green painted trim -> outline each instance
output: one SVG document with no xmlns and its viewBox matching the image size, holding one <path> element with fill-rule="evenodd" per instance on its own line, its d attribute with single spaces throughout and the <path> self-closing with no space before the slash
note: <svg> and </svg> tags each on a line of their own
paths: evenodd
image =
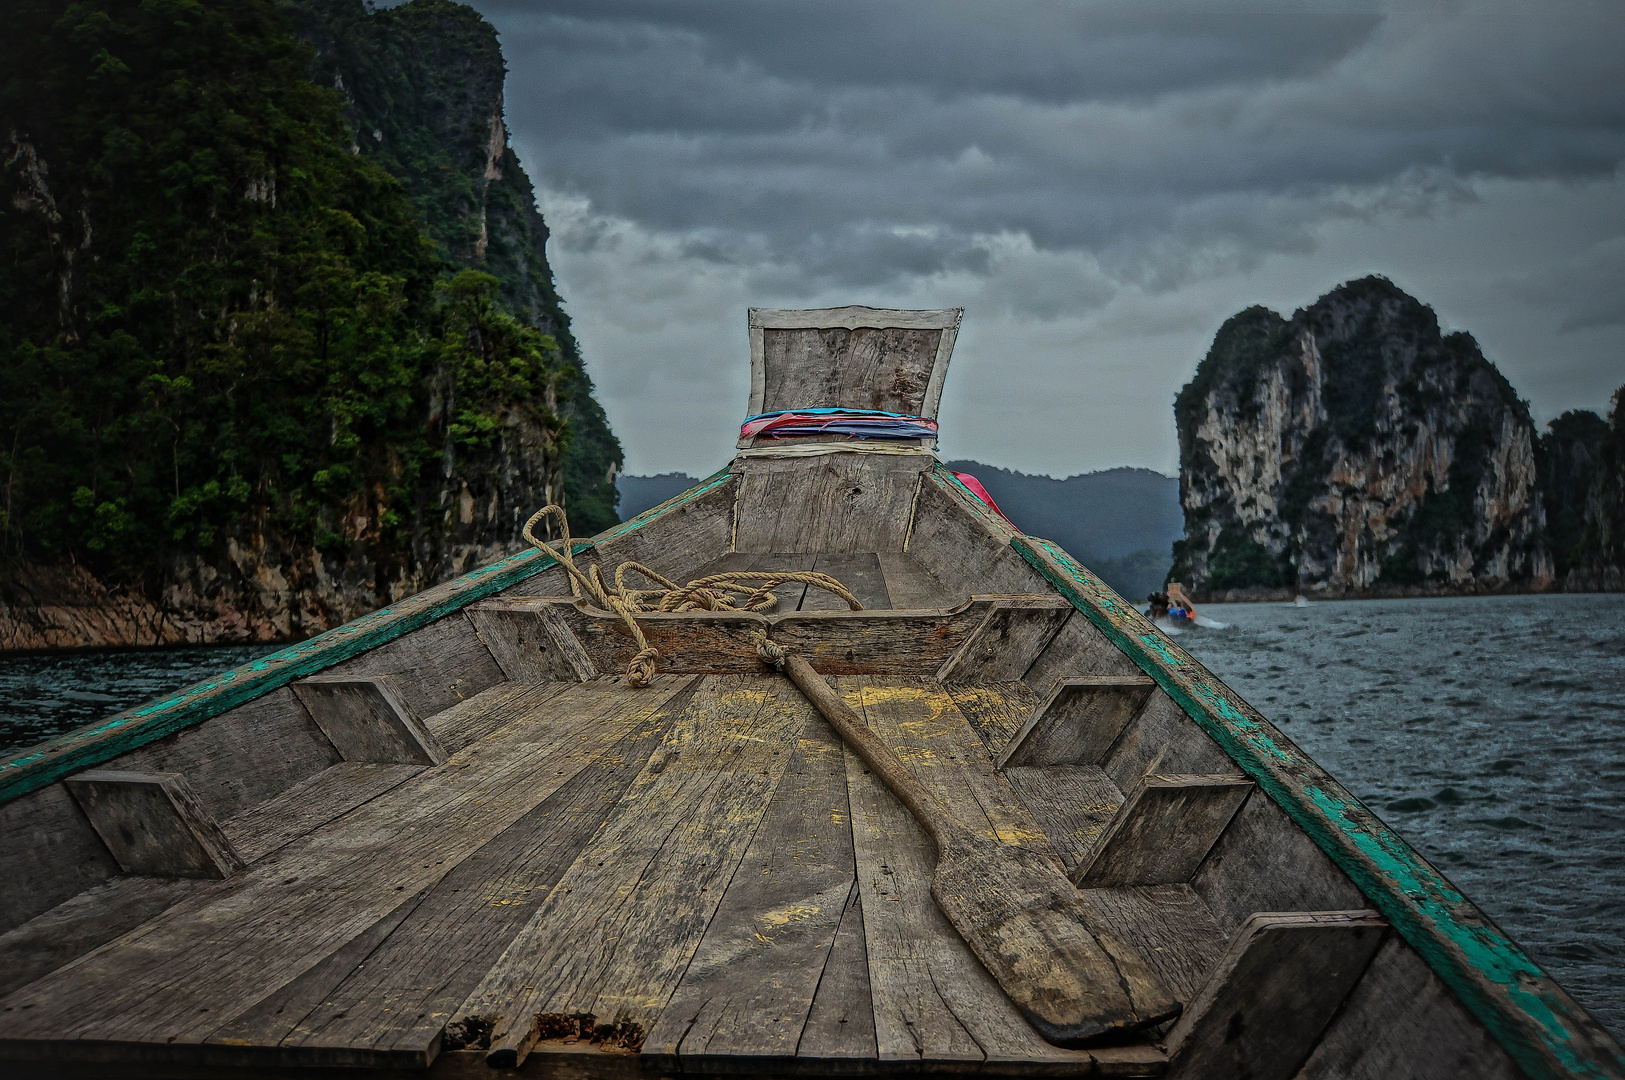
<svg viewBox="0 0 1625 1080">
<path fill-rule="evenodd" d="M 1018 535 L 1011 544 L 1085 616 L 1170 695 L 1199 726 L 1326 852 L 1447 984 L 1528 1075 L 1535 1079 L 1625 1077 L 1625 1051 L 1565 992 L 1443 876 L 1264 717 L 1152 625 L 1112 589 L 1050 541 Z"/>
<path fill-rule="evenodd" d="M 239 705 L 384 644 L 481 599 L 485 599 L 556 565 L 558 560 L 533 548 L 480 568 L 316 636 L 158 699 L 0 758 L 0 804 L 47 785 L 72 772 L 106 762 L 122 754 L 209 719 Z M 683 493 L 589 540 L 573 540 L 572 551 L 583 551 L 647 525 L 675 509 L 706 494 L 731 478 L 724 470 Z"/>
</svg>

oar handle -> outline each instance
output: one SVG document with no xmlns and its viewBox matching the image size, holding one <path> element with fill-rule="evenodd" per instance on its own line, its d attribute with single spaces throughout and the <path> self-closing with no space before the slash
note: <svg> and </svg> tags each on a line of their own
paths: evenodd
<svg viewBox="0 0 1625 1080">
<path fill-rule="evenodd" d="M 783 671 L 857 754 L 910 811 L 940 847 L 970 831 L 936 800 L 903 764 L 893 752 L 841 698 L 833 688 L 797 653 L 788 651 L 783 660 Z"/>
</svg>

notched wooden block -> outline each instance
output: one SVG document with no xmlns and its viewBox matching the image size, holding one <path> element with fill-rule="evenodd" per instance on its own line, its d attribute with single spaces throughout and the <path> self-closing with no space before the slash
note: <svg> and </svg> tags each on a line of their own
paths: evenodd
<svg viewBox="0 0 1625 1080">
<path fill-rule="evenodd" d="M 1081 861 L 1073 876 L 1079 888 L 1187 883 L 1253 787 L 1245 777 L 1224 775 L 1151 775 L 1145 776 L 1124 802 L 1091 853 Z"/>
<path fill-rule="evenodd" d="M 591 681 L 599 674 L 589 654 L 569 626 L 567 614 L 575 609 L 574 597 L 565 596 L 543 600 L 498 598 L 470 605 L 468 616 L 507 679 L 525 682 L 564 680 Z"/>
<path fill-rule="evenodd" d="M 413 713 L 386 677 L 313 676 L 292 684 L 292 690 L 346 761 L 405 764 L 436 765 L 446 760 L 443 752 L 420 718 Z"/>
<path fill-rule="evenodd" d="M 1382 941 L 1387 923 L 1375 910 L 1255 913 L 1240 927 L 1208 981 L 1170 1031 L 1167 1042 L 1171 1074 L 1215 1080 L 1289 1080 L 1314 1047 L 1328 1023 L 1365 972 Z"/>
<path fill-rule="evenodd" d="M 180 773 L 143 773 L 93 769 L 67 778 L 66 785 L 85 812 L 93 827 L 126 873 L 167 877 L 224 878 L 242 868 L 244 862 Z"/>
<path fill-rule="evenodd" d="M 1062 678 L 1008 743 L 997 759 L 996 767 L 1098 764 L 1129 722 L 1137 715 L 1157 685 L 1148 675 L 1125 676 L 1079 676 Z"/>
<path fill-rule="evenodd" d="M 999 681 L 1017 681 L 1022 677 L 1074 610 L 1063 597 L 1013 594 L 997 596 L 972 597 L 972 601 L 992 601 L 991 606 L 977 627 L 938 671 L 937 678 L 942 682 L 987 679 Z"/>
</svg>

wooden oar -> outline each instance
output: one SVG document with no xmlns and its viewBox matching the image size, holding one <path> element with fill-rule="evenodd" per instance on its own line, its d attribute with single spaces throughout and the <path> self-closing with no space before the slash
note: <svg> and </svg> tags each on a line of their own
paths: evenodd
<svg viewBox="0 0 1625 1080">
<path fill-rule="evenodd" d="M 783 652 L 783 671 L 868 766 L 908 808 L 933 839 L 939 852 L 931 892 L 941 909 L 1003 989 L 1045 1039 L 1061 1046 L 1076 1046 L 1172 1019 L 1182 1008 L 1132 948 L 1104 928 L 1098 915 L 1053 862 L 1031 851 L 979 835 L 948 812 L 808 663 L 795 652 Z M 778 660 L 782 648 L 773 648 L 770 659 Z"/>
</svg>

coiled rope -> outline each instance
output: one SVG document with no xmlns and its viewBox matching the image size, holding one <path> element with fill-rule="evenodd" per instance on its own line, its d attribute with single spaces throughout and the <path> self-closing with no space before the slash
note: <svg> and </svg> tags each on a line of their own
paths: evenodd
<svg viewBox="0 0 1625 1080">
<path fill-rule="evenodd" d="M 531 516 L 521 532 L 525 540 L 556 558 L 568 574 L 573 595 L 604 611 L 617 615 L 624 621 L 638 647 L 626 671 L 627 684 L 636 687 L 648 686 L 656 674 L 659 651 L 650 645 L 636 617 L 639 613 L 705 610 L 767 612 L 779 602 L 774 589 L 786 583 L 801 583 L 830 592 L 849 604 L 850 610 L 862 610 L 862 603 L 834 577 L 814 571 L 739 571 L 711 575 L 680 585 L 636 561 L 625 561 L 615 569 L 613 589 L 604 580 L 596 562 L 583 569 L 575 563 L 567 514 L 561 505 L 549 504 Z M 533 527 L 547 516 L 557 520 L 563 539 L 552 543 L 534 535 Z M 758 632 L 751 638 L 765 660 L 776 650 L 781 664 L 783 649 Z M 627 574 L 636 573 L 660 588 L 633 589 L 627 586 Z"/>
</svg>

